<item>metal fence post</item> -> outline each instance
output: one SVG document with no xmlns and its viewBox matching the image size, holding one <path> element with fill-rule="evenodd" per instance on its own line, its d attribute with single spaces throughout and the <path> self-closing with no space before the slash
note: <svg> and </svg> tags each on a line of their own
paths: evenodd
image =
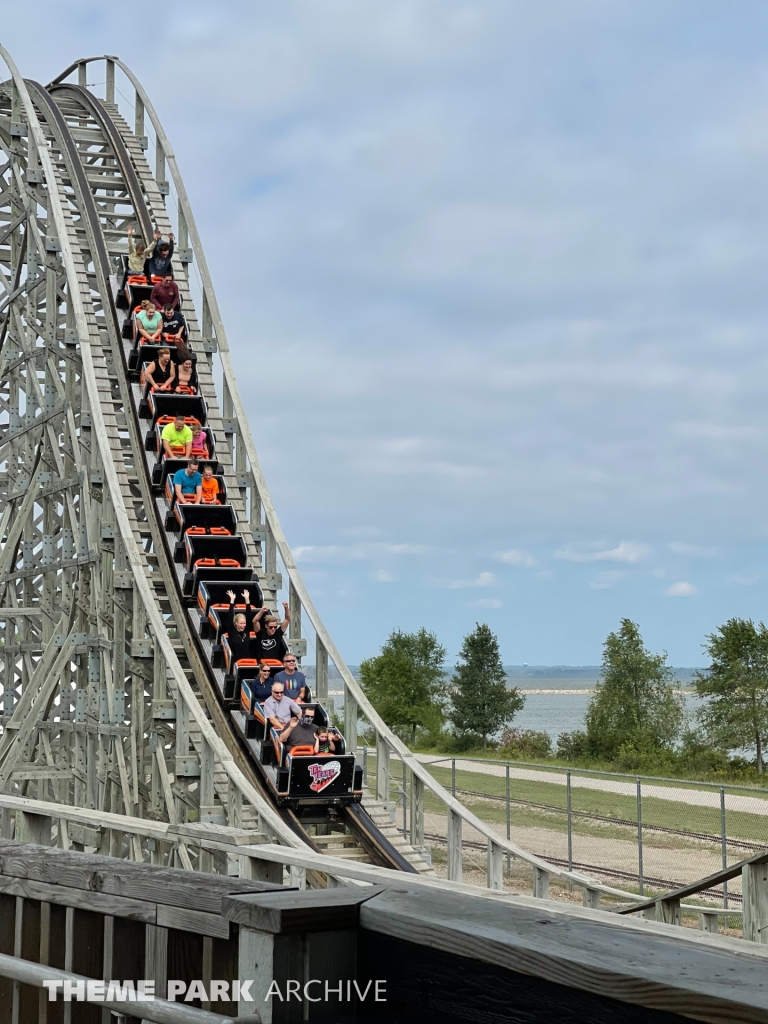
<svg viewBox="0 0 768 1024">
<path fill-rule="evenodd" d="M 725 790 L 721 785 L 720 790 L 720 803 L 721 837 L 722 867 L 727 869 L 727 844 L 726 821 Z M 727 880 L 723 884 L 723 907 L 728 910 L 728 889 Z M 727 927 L 727 920 L 725 924 Z"/>
<path fill-rule="evenodd" d="M 568 867 L 569 871 L 573 871 L 573 854 L 572 831 L 572 809 L 571 786 L 571 770 L 567 769 L 567 827 L 568 859 Z M 569 889 L 573 888 L 569 882 Z"/>
<path fill-rule="evenodd" d="M 642 897 L 644 894 L 643 865 L 643 837 L 642 814 L 641 778 L 637 776 L 637 824 L 638 846 L 638 866 L 639 892 Z"/>
<path fill-rule="evenodd" d="M 364 783 L 367 788 L 368 782 L 368 767 L 367 763 L 368 759 L 368 750 L 367 746 L 363 746 L 363 765 Z"/>
<path fill-rule="evenodd" d="M 511 840 L 511 817 L 510 794 L 510 766 L 508 761 L 506 764 L 506 836 L 507 840 Z M 507 877 L 509 878 L 511 874 L 511 856 L 507 851 Z"/>
<path fill-rule="evenodd" d="M 455 797 L 456 795 L 456 760 L 454 757 L 452 760 L 451 777 L 451 786 L 452 796 Z"/>
</svg>

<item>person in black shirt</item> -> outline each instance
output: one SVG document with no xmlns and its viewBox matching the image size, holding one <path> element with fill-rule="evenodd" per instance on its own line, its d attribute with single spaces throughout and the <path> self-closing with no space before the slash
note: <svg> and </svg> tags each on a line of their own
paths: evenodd
<svg viewBox="0 0 768 1024">
<path fill-rule="evenodd" d="M 186 323 L 182 314 L 171 306 L 167 306 L 162 310 L 163 324 L 163 333 L 167 340 L 174 340 L 178 346 L 183 345 L 186 335 Z"/>
<path fill-rule="evenodd" d="M 235 592 L 230 590 L 226 592 L 230 600 L 230 606 L 226 634 L 231 654 L 230 667 L 233 671 L 235 663 L 242 658 L 249 658 L 250 635 L 247 627 L 248 623 L 248 615 L 253 616 L 256 611 L 255 607 L 250 604 L 250 595 L 248 590 L 244 590 L 242 594 L 246 607 L 246 612 L 235 609 L 236 597 Z"/>
<path fill-rule="evenodd" d="M 156 358 L 147 368 L 145 372 L 145 378 L 153 389 L 165 389 L 166 384 L 171 389 L 175 374 L 175 364 L 171 361 L 170 354 L 170 348 L 163 347 L 158 350 Z"/>
<path fill-rule="evenodd" d="M 171 261 L 174 250 L 174 233 L 168 233 L 169 242 L 162 241 L 162 233 L 157 229 L 154 234 L 155 244 L 145 264 L 145 272 L 149 281 L 153 276 L 162 277 L 172 273 Z"/>
<path fill-rule="evenodd" d="M 303 714 L 300 718 L 292 716 L 290 722 L 279 735 L 280 741 L 286 744 L 288 751 L 296 746 L 307 745 L 314 749 L 317 728 L 314 724 L 314 707 L 303 708 Z"/>
<path fill-rule="evenodd" d="M 288 602 L 283 602 L 285 618 L 281 625 L 266 606 L 259 609 L 253 619 L 253 627 L 257 640 L 257 652 L 256 657 L 260 660 L 264 659 L 282 661 L 288 650 L 287 644 L 284 637 L 290 622 L 290 612 Z"/>
</svg>

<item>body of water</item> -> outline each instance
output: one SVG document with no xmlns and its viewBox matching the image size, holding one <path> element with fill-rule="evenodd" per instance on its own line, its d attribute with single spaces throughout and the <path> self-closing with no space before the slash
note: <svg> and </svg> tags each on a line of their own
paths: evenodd
<svg viewBox="0 0 768 1024">
<path fill-rule="evenodd" d="M 519 728 L 547 732 L 555 742 L 559 733 L 584 729 L 584 718 L 597 680 L 571 679 L 558 678 L 554 680 L 536 679 L 514 679 L 513 683 L 525 694 L 525 706 L 515 717 L 513 725 Z M 685 693 L 686 710 L 691 713 L 697 708 L 698 700 L 694 693 Z"/>
</svg>

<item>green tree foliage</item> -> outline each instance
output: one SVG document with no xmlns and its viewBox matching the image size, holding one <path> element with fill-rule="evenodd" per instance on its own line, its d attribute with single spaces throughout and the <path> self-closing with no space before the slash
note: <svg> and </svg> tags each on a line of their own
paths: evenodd
<svg viewBox="0 0 768 1024">
<path fill-rule="evenodd" d="M 483 749 L 487 748 L 487 739 L 508 723 L 523 706 L 525 699 L 517 688 L 508 688 L 497 639 L 486 624 L 476 624 L 476 629 L 465 637 L 452 680 L 450 719 L 458 733 L 467 732 L 481 734 L 483 741 Z"/>
<path fill-rule="evenodd" d="M 672 671 L 666 664 L 667 654 L 653 655 L 645 648 L 637 625 L 628 619 L 622 619 L 619 631 L 609 634 L 604 644 L 601 680 L 596 686 L 586 714 L 587 737 L 591 753 L 613 760 L 622 748 L 631 747 L 641 752 L 672 748 L 681 731 L 684 717 L 682 697 L 674 693 Z"/>
<path fill-rule="evenodd" d="M 763 751 L 768 730 L 768 630 L 762 622 L 756 626 L 751 620 L 734 618 L 729 620 L 714 633 L 708 636 L 705 648 L 711 660 L 710 669 L 705 673 L 697 673 L 694 684 L 697 693 L 706 703 L 699 713 L 699 717 L 711 741 L 721 749 L 730 750 L 746 747 L 755 749 L 757 770 L 761 774 L 763 770 Z"/>
<path fill-rule="evenodd" d="M 397 730 L 409 730 L 411 743 L 415 741 L 417 728 L 421 727 L 429 729 L 439 728 L 444 718 L 441 699 L 443 688 L 443 664 L 446 654 L 445 648 L 438 642 L 436 635 L 422 628 L 416 634 L 394 630 L 382 647 L 380 655 L 363 661 L 359 669 L 362 687 L 378 712 L 390 727 Z"/>
</svg>

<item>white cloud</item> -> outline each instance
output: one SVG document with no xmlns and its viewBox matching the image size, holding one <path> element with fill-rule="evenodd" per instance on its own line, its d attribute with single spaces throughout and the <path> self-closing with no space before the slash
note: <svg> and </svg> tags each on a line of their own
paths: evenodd
<svg viewBox="0 0 768 1024">
<path fill-rule="evenodd" d="M 669 550 L 675 554 L 684 557 L 703 559 L 709 559 L 716 558 L 719 553 L 717 548 L 711 547 L 700 546 L 683 542 L 673 542 L 668 545 Z"/>
<path fill-rule="evenodd" d="M 576 563 L 585 563 L 601 561 L 610 561 L 624 563 L 636 563 L 645 559 L 649 556 L 651 549 L 647 544 L 622 540 L 615 548 L 596 550 L 580 545 L 572 544 L 560 549 L 555 552 L 553 557 Z"/>
<path fill-rule="evenodd" d="M 734 574 L 727 578 L 727 583 L 744 586 L 755 586 L 759 581 L 761 577 L 761 573 L 754 573 L 748 575 Z"/>
<path fill-rule="evenodd" d="M 594 590 L 608 590 L 613 588 L 625 575 L 622 571 L 614 570 L 601 572 L 590 584 L 590 588 Z"/>
<path fill-rule="evenodd" d="M 391 572 L 381 569 L 383 570 L 378 570 L 371 574 L 373 579 L 377 582 L 384 583 L 391 583 L 395 581 L 395 577 Z"/>
<path fill-rule="evenodd" d="M 498 557 L 499 561 L 507 565 L 519 567 L 532 568 L 538 564 L 537 560 L 527 552 L 515 549 L 511 549 L 501 553 Z"/>
<path fill-rule="evenodd" d="M 480 573 L 475 579 L 464 580 L 456 580 L 449 584 L 449 589 L 459 589 L 482 588 L 493 586 L 497 583 L 497 579 L 492 572 L 485 571 Z"/>
<path fill-rule="evenodd" d="M 683 581 L 678 581 L 665 590 L 665 595 L 669 597 L 689 597 L 696 596 L 699 592 L 695 586 L 689 582 Z"/>
<path fill-rule="evenodd" d="M 345 546 L 337 545 L 314 545 L 298 546 L 292 549 L 297 562 L 306 563 L 329 562 L 339 563 L 368 561 L 379 558 L 383 555 L 411 555 L 422 554 L 428 550 L 424 545 L 404 543 L 399 544 L 381 543 L 368 543 L 362 542 Z"/>
<path fill-rule="evenodd" d="M 480 609 L 497 609 L 502 607 L 503 605 L 502 601 L 498 599 L 482 599 L 475 601 L 467 603 L 467 608 Z"/>
</svg>

